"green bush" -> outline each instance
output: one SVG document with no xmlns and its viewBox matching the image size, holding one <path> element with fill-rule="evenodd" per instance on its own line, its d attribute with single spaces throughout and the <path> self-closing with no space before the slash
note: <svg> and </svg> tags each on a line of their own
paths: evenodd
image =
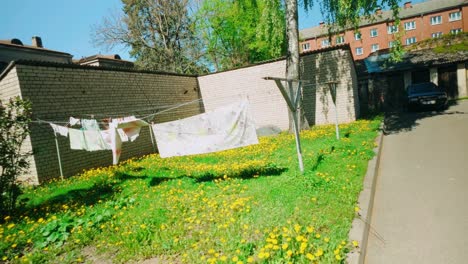
<svg viewBox="0 0 468 264">
<path fill-rule="evenodd" d="M 20 194 L 20 189 L 18 185 L 17 178 L 20 174 L 28 169 L 29 165 L 27 159 L 30 154 L 21 150 L 22 145 L 29 132 L 29 124 L 31 120 L 31 107 L 30 103 L 19 98 L 19 97 L 11 98 L 6 104 L 0 101 L 0 215 L 8 215 L 15 207 L 17 198 Z"/>
</svg>

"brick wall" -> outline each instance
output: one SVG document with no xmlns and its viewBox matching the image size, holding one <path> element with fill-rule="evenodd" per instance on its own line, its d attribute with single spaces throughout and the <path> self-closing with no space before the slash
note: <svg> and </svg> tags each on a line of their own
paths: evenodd
<svg viewBox="0 0 468 264">
<path fill-rule="evenodd" d="M 303 79 L 308 79 L 313 81 L 313 83 L 304 85 L 304 107 L 307 118 L 310 124 L 329 124 L 335 122 L 335 113 L 336 109 L 329 91 L 329 85 L 325 82 L 337 81 L 337 91 L 336 102 L 338 113 L 338 123 L 345 123 L 353 121 L 359 116 L 359 105 L 357 83 L 357 78 L 351 54 L 348 49 L 334 49 L 325 52 L 317 53 L 312 53 L 302 57 L 302 71 Z"/>
<path fill-rule="evenodd" d="M 170 105 L 193 101 L 200 98 L 196 77 L 166 74 L 108 70 L 93 67 L 22 64 L 11 70 L 10 74 L 16 73 L 20 84 L 23 98 L 31 100 L 33 107 L 33 118 L 50 121 L 67 122 L 70 116 L 81 118 L 95 118 L 99 120 L 108 117 L 119 117 L 131 115 L 145 116 Z M 31 137 L 32 149 L 36 166 L 31 170 L 30 177 L 35 178 L 37 182 L 60 176 L 53 132 L 49 124 L 41 123 L 33 123 L 31 127 Z M 90 152 L 70 149 L 68 138 L 58 136 L 61 157 L 65 176 L 75 175 L 85 169 L 113 164 L 111 151 L 102 151 Z M 143 128 L 139 138 L 133 142 L 124 143 L 121 160 L 154 152 L 151 142 L 148 128 Z M 155 117 L 154 122 L 163 122 L 195 115 L 204 111 L 201 103 L 188 105 Z M 6 76 L 1 82 L 8 81 Z M 4 87 L 0 84 L 3 92 Z"/>
<path fill-rule="evenodd" d="M 220 106 L 228 104 L 242 97 L 247 97 L 251 104 L 252 111 L 257 128 L 268 126 L 274 126 L 284 130 L 289 129 L 288 113 L 287 106 L 274 81 L 261 79 L 266 76 L 277 77 L 285 77 L 285 60 L 276 61 L 253 66 L 199 77 L 199 84 L 206 110 L 210 110 Z M 327 86 L 322 83 L 332 80 L 338 80 L 338 105 L 339 123 L 353 122 L 359 114 L 358 109 L 357 80 L 351 53 L 347 47 L 338 47 L 320 53 L 312 52 L 301 56 L 302 78 L 312 80 L 314 84 L 304 85 L 304 108 L 309 124 L 324 124 L 333 123 L 335 119 L 335 109 Z"/>
<path fill-rule="evenodd" d="M 202 76 L 198 78 L 200 88 L 205 108 L 208 111 L 224 105 L 232 103 L 243 98 L 248 98 L 252 114 L 256 123 L 257 128 L 268 126 L 274 126 L 286 131 L 289 127 L 288 118 L 288 107 L 274 81 L 261 79 L 264 77 L 284 77 L 286 64 L 284 60 L 274 62 L 208 75 Z"/>
</svg>

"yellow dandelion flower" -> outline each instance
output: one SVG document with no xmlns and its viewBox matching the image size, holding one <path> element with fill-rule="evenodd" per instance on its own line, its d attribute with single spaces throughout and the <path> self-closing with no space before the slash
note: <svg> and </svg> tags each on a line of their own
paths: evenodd
<svg viewBox="0 0 468 264">
<path fill-rule="evenodd" d="M 341 260 L 343 258 L 339 255 L 335 255 L 335 257 L 337 260 Z"/>
<path fill-rule="evenodd" d="M 226 256 L 222 256 L 221 255 L 220 260 L 223 262 L 227 261 L 227 257 Z"/>
<path fill-rule="evenodd" d="M 287 249 L 289 245 L 286 243 L 282 245 L 282 249 L 285 250 Z"/>
<path fill-rule="evenodd" d="M 306 258 L 310 260 L 314 260 L 315 258 L 315 256 L 313 254 L 309 253 L 307 253 L 306 256 Z"/>
<path fill-rule="evenodd" d="M 355 212 L 359 212 L 360 210 L 361 209 L 357 206 L 354 208 Z"/>
<path fill-rule="evenodd" d="M 253 263 L 254 262 L 254 258 L 252 257 L 248 257 L 247 259 L 247 263 Z"/>
<path fill-rule="evenodd" d="M 325 243 L 327 243 L 331 240 L 330 239 L 329 237 L 325 237 L 324 240 Z"/>
<path fill-rule="evenodd" d="M 10 247 L 15 248 L 17 247 L 17 244 L 14 244 Z"/>
<path fill-rule="evenodd" d="M 321 235 L 317 233 L 315 236 L 318 240 L 321 236 Z"/>
<path fill-rule="evenodd" d="M 11 229 L 16 225 L 12 223 L 13 224 L 10 224 L 6 227 L 9 229 Z"/>
<path fill-rule="evenodd" d="M 314 231 L 314 227 L 308 226 L 306 229 L 308 233 L 312 233 Z"/>
<path fill-rule="evenodd" d="M 288 250 L 286 253 L 288 257 L 291 257 L 293 255 L 293 251 L 292 250 Z"/>
<path fill-rule="evenodd" d="M 353 239 L 352 243 L 354 247 L 358 247 L 359 244 L 358 241 L 354 240 Z"/>
<path fill-rule="evenodd" d="M 232 259 L 233 262 L 237 262 L 239 260 L 238 257 L 239 256 L 234 256 Z"/>
</svg>

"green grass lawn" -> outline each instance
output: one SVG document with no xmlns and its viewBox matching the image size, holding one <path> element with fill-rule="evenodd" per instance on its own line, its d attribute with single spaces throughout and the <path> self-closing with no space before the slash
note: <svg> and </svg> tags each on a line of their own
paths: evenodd
<svg viewBox="0 0 468 264">
<path fill-rule="evenodd" d="M 5 216 L 0 227 L 0 256 L 4 262 L 33 263 L 97 263 L 110 260 L 117 263 L 137 262 L 150 259 L 164 263 L 293 263 L 339 263 L 344 261 L 345 255 L 353 246 L 347 239 L 368 161 L 374 156 L 373 150 L 380 119 L 341 125 L 342 141 L 335 140 L 334 126 L 319 126 L 301 133 L 305 170 L 302 176 L 298 169 L 294 137 L 288 134 L 261 138 L 258 145 L 211 154 L 161 159 L 157 154 L 127 161 L 117 166 L 92 170 L 63 181 L 57 180 L 35 188 L 28 188 L 20 198 L 23 205 L 16 215 Z"/>
</svg>

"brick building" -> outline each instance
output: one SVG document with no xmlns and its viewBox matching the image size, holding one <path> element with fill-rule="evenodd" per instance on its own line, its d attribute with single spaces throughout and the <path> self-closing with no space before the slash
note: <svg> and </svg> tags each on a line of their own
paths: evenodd
<svg viewBox="0 0 468 264">
<path fill-rule="evenodd" d="M 346 43 L 350 45 L 354 60 L 364 59 L 374 51 L 391 48 L 396 38 L 396 32 L 402 33 L 401 41 L 403 45 L 410 45 L 426 39 L 439 37 L 448 34 L 454 34 L 467 31 L 468 27 L 468 0 L 431 0 L 415 4 L 407 1 L 401 8 L 400 13 L 401 23 L 399 28 L 395 28 L 392 11 L 387 11 L 377 10 L 374 19 L 364 19 L 360 22 L 358 33 L 351 29 L 344 30 L 330 37 L 327 33 L 328 29 L 327 25 L 322 23 L 318 26 L 311 28 L 300 30 L 301 48 L 302 52 L 320 49 L 335 45 Z"/>
</svg>

